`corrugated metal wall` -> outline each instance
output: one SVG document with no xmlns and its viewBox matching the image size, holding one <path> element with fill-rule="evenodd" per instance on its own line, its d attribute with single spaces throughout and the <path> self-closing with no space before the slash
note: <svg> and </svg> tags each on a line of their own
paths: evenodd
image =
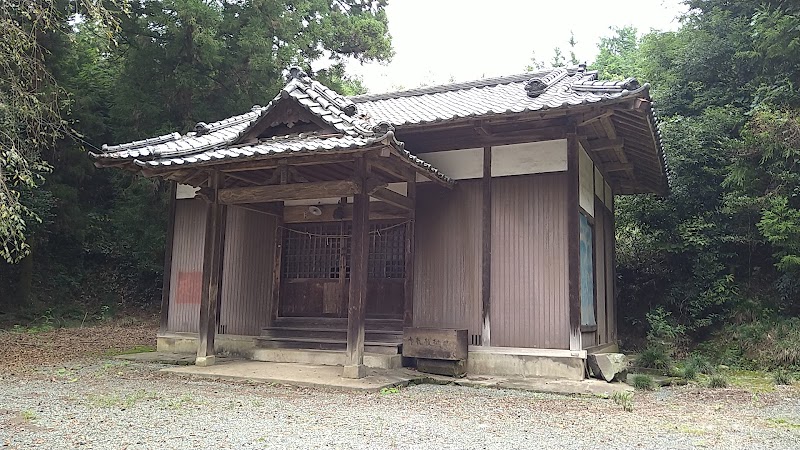
<svg viewBox="0 0 800 450">
<path fill-rule="evenodd" d="M 222 291 L 220 311 L 220 333 L 244 335 L 260 335 L 261 328 L 268 325 L 272 293 L 276 221 L 275 217 L 237 207 L 228 207 L 222 281 Z"/>
<path fill-rule="evenodd" d="M 176 201 L 176 207 L 174 227 L 173 251 L 170 288 L 171 286 L 167 330 L 174 332 L 197 332 L 198 327 L 202 272 L 206 203 L 201 199 L 182 199 Z"/>
<path fill-rule="evenodd" d="M 567 228 L 566 173 L 556 173 L 494 178 L 492 187 L 491 336 L 491 346 L 549 348 L 569 348 L 569 323 L 567 279 Z"/>
<path fill-rule="evenodd" d="M 470 335 L 481 334 L 481 180 L 464 180 L 458 182 L 452 191 L 422 184 L 418 187 L 416 213 L 414 280 L 414 326 L 468 328 Z"/>
</svg>

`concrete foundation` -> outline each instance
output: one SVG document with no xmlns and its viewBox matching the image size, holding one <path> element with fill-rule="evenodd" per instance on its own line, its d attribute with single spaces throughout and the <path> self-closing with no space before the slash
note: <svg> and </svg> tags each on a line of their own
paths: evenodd
<svg viewBox="0 0 800 450">
<path fill-rule="evenodd" d="M 258 361 L 286 363 L 295 363 L 315 365 L 342 366 L 346 365 L 346 358 L 345 353 L 341 351 L 319 350 L 275 349 L 255 349 L 252 353 L 251 359 Z M 363 359 L 364 365 L 369 368 L 390 369 L 402 368 L 402 356 L 398 354 L 392 355 L 365 353 Z"/>
<path fill-rule="evenodd" d="M 366 366 L 359 364 L 355 365 L 346 365 L 343 367 L 342 378 L 354 379 L 358 379 L 366 377 Z"/>
<path fill-rule="evenodd" d="M 581 351 L 538 349 L 487 347 L 470 346 L 467 364 L 467 371 L 469 376 L 480 375 L 512 377 L 537 377 L 576 380 L 583 380 L 585 376 L 585 370 L 586 353 Z"/>
<path fill-rule="evenodd" d="M 157 335 L 157 351 L 168 353 L 196 353 L 198 345 L 198 335 L 195 333 L 165 333 Z M 255 347 L 256 341 L 256 336 L 226 335 L 216 335 L 215 340 L 215 351 L 221 353 L 225 353 L 246 358 L 250 358 Z"/>
<path fill-rule="evenodd" d="M 268 362 L 334 366 L 344 366 L 346 362 L 345 353 L 341 351 L 323 350 L 273 349 L 257 348 L 256 343 L 257 336 L 225 335 L 217 335 L 215 339 L 215 350 L 219 353 L 224 353 L 252 360 Z M 164 333 L 157 336 L 157 351 L 164 353 L 196 353 L 198 344 L 198 334 L 186 333 Z M 402 356 L 398 354 L 392 355 L 364 353 L 364 365 L 369 368 L 384 369 L 396 369 L 402 367 Z"/>
</svg>

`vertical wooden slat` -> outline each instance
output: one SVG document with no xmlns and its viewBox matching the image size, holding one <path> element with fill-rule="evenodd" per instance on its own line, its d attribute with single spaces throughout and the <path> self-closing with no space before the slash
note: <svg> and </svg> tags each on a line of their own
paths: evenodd
<svg viewBox="0 0 800 450">
<path fill-rule="evenodd" d="M 579 210 L 579 143 L 574 128 L 567 135 L 567 235 L 568 257 L 568 286 L 569 308 L 570 340 L 570 350 L 582 350 L 580 324 L 581 320 L 580 313 L 580 235 Z"/>
<path fill-rule="evenodd" d="M 222 173 L 215 171 L 211 176 L 211 186 L 212 192 L 206 216 L 206 223 L 203 268 L 202 278 L 203 282 L 200 308 L 199 331 L 199 343 L 196 360 L 196 365 L 210 365 L 214 363 L 215 354 L 214 345 L 217 326 L 217 311 L 221 289 L 222 256 L 224 245 L 225 222 L 226 208 L 217 201 L 217 194 L 221 186 Z"/>
<path fill-rule="evenodd" d="M 160 321 L 159 333 L 163 333 L 168 329 L 169 317 L 169 303 L 171 286 L 172 270 L 172 265 L 175 229 L 176 209 L 177 202 L 176 198 L 177 190 L 177 182 L 170 182 L 168 193 L 169 197 L 168 220 L 165 242 L 165 258 L 162 289 L 162 295 Z"/>
<path fill-rule="evenodd" d="M 369 198 L 366 185 L 367 173 L 366 161 L 362 157 L 356 159 L 356 175 L 359 185 L 359 193 L 354 195 L 351 243 L 351 264 L 346 357 L 346 364 L 343 371 L 343 377 L 350 378 L 361 378 L 365 376 L 365 368 L 363 364 L 366 301 L 369 239 Z"/>
<path fill-rule="evenodd" d="M 407 182 L 407 196 L 414 204 L 415 208 L 410 212 L 411 216 L 409 221 L 406 225 L 405 235 L 404 276 L 405 274 L 404 287 L 404 326 L 409 327 L 413 326 L 414 281 L 414 244 L 416 197 L 416 175 L 413 173 Z"/>
<path fill-rule="evenodd" d="M 482 323 L 481 346 L 491 346 L 491 329 L 490 325 L 491 305 L 491 241 L 492 231 L 491 227 L 492 217 L 492 192 L 491 188 L 492 182 L 491 166 L 492 158 L 492 151 L 491 147 L 484 147 L 483 164 L 482 191 L 482 230 L 481 234 L 482 248 L 481 273 Z"/>
</svg>

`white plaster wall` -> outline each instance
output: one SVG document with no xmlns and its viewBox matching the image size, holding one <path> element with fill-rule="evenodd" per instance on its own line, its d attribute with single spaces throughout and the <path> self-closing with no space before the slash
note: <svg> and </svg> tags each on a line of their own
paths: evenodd
<svg viewBox="0 0 800 450">
<path fill-rule="evenodd" d="M 567 148 L 566 139 L 558 140 L 535 142 L 492 147 L 492 176 L 496 177 L 514 175 L 544 173 L 563 171 L 567 170 Z"/>
<path fill-rule="evenodd" d="M 178 183 L 176 191 L 176 199 L 191 199 L 195 198 L 196 194 L 200 189 L 189 185 L 179 184 Z"/>
</svg>

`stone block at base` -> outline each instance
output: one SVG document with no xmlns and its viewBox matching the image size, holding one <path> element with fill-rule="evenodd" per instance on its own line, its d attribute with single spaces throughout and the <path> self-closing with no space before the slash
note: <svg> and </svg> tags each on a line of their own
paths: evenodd
<svg viewBox="0 0 800 450">
<path fill-rule="evenodd" d="M 458 378 L 463 378 L 466 374 L 467 365 L 465 360 L 448 360 L 421 358 L 417 358 L 416 367 L 419 372 L 441 375 Z"/>
<path fill-rule="evenodd" d="M 195 365 L 197 366 L 204 367 L 211 366 L 215 364 L 215 359 L 216 359 L 214 355 L 211 355 L 207 356 L 200 356 L 196 357 L 195 361 Z"/>
<path fill-rule="evenodd" d="M 358 379 L 366 377 L 366 367 L 363 365 L 346 365 L 343 367 L 342 378 Z"/>
</svg>

